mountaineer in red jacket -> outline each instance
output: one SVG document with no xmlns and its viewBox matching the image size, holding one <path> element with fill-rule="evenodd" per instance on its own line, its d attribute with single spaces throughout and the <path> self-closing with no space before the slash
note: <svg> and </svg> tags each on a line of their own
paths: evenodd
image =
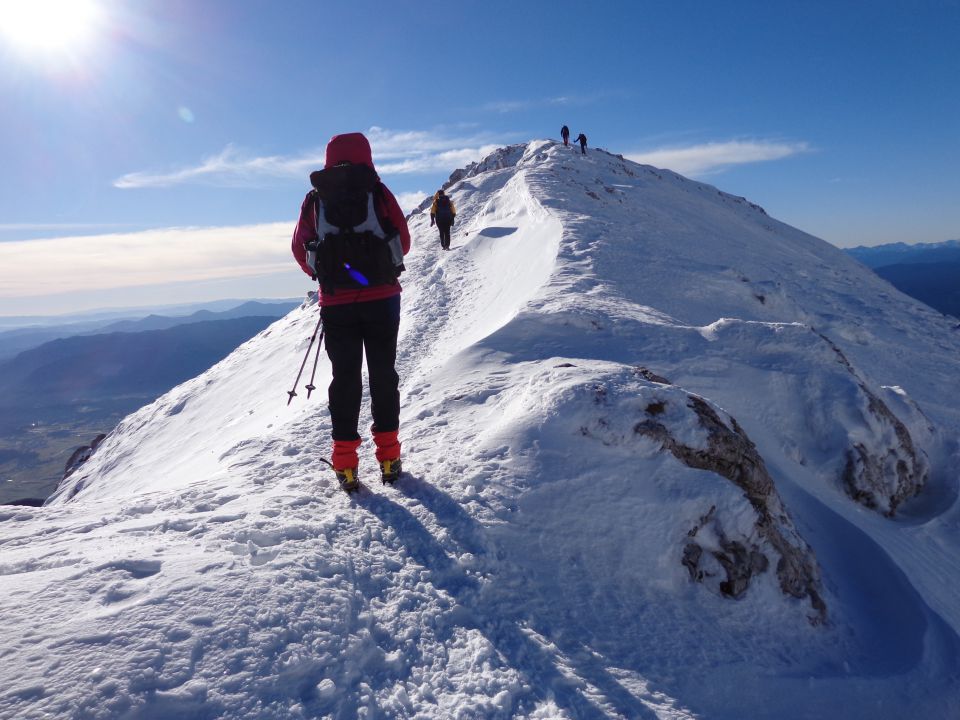
<svg viewBox="0 0 960 720">
<path fill-rule="evenodd" d="M 393 194 L 380 181 L 374 169 L 370 144 L 361 132 L 334 136 L 327 145 L 324 170 L 310 174 L 313 187 L 304 200 L 292 241 L 292 253 L 305 273 L 320 281 L 319 301 L 327 352 L 334 373 L 328 393 L 332 425 L 333 450 L 330 462 L 342 487 L 348 491 L 357 488 L 358 449 L 362 441 L 358 429 L 362 392 L 362 362 L 366 354 L 373 421 L 372 432 L 383 482 L 394 482 L 401 471 L 401 445 L 399 441 L 399 378 L 395 368 L 400 311 L 401 286 L 395 277 L 403 270 L 403 257 L 410 249 L 410 233 L 403 213 Z"/>
</svg>

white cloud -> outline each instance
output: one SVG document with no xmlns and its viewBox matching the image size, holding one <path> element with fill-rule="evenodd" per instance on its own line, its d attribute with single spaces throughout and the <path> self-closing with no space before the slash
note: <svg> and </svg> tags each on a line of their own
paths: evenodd
<svg viewBox="0 0 960 720">
<path fill-rule="evenodd" d="M 325 154 L 323 150 L 311 149 L 297 156 L 277 156 L 251 157 L 229 144 L 223 151 L 216 155 L 203 159 L 199 165 L 165 173 L 137 172 L 126 174 L 114 182 L 114 186 L 122 189 L 171 186 L 189 183 L 202 183 L 231 186 L 262 182 L 265 178 L 292 177 L 304 178 L 311 171 L 323 165 Z"/>
<path fill-rule="evenodd" d="M 645 152 L 625 154 L 628 159 L 641 163 L 669 169 L 681 174 L 697 176 L 720 172 L 732 166 L 781 159 L 810 151 L 809 145 L 804 142 L 789 142 L 762 140 L 732 140 L 734 141 L 706 143 L 682 147 L 667 147 Z"/>
<path fill-rule="evenodd" d="M 259 184 L 274 178 L 304 178 L 313 170 L 323 167 L 326 148 L 312 148 L 291 156 L 253 156 L 229 144 L 220 154 L 203 159 L 198 165 L 167 172 L 135 172 L 126 174 L 114 182 L 115 187 L 124 189 L 172 186 L 191 183 L 202 183 L 226 186 Z M 441 171 L 448 172 L 479 159 L 504 143 L 507 139 L 487 133 L 477 133 L 463 136 L 447 134 L 441 131 L 396 131 L 373 126 L 365 133 L 371 143 L 375 163 L 381 175 L 411 174 Z"/>
<path fill-rule="evenodd" d="M 129 223 L 0 223 L 0 232 L 23 231 L 46 231 L 50 230 L 59 231 L 80 231 L 94 229 L 104 230 L 102 229 L 129 227 Z"/>
<path fill-rule="evenodd" d="M 376 162 L 386 159 L 404 158 L 429 153 L 439 153 L 465 147 L 473 147 L 498 142 L 504 138 L 488 133 L 474 133 L 463 135 L 450 135 L 440 130 L 422 131 L 396 131 L 373 126 L 365 133 L 371 144 Z"/>
<path fill-rule="evenodd" d="M 451 172 L 455 169 L 466 166 L 481 159 L 501 146 L 496 144 L 491 144 L 473 148 L 460 148 L 441 152 L 420 154 L 381 164 L 377 166 L 379 172 L 384 175 L 399 174 L 410 174 L 434 172 Z"/>
<path fill-rule="evenodd" d="M 483 105 L 482 109 L 486 111 L 504 113 L 516 112 L 528 109 L 535 106 L 534 101 L 524 100 L 516 101 L 492 101 Z"/>
<path fill-rule="evenodd" d="M 57 293 L 136 287 L 181 282 L 193 282 L 256 276 L 290 270 L 293 277 L 301 273 L 293 259 L 289 246 L 295 223 L 285 222 L 250 226 L 202 228 L 174 228 L 139 232 L 0 243 L 0 298 L 34 297 Z"/>
<path fill-rule="evenodd" d="M 522 111 L 547 106 L 560 106 L 585 105 L 600 99 L 602 94 L 581 96 L 569 95 L 519 100 L 501 100 L 488 102 L 481 106 L 481 110 L 489 112 L 495 112 L 503 114 Z"/>
<path fill-rule="evenodd" d="M 401 193 L 396 196 L 398 203 L 405 214 L 407 214 L 422 203 L 427 197 L 429 193 L 420 190 L 409 192 Z"/>
</svg>

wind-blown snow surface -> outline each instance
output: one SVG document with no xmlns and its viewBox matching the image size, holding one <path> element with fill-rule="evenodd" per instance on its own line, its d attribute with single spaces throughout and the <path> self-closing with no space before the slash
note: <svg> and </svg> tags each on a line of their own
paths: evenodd
<svg viewBox="0 0 960 720">
<path fill-rule="evenodd" d="M 208 371 L 125 419 L 45 508 L 0 508 L 0 718 L 463 717 L 592 718 L 951 718 L 960 716 L 960 527 L 956 440 L 960 426 L 960 338 L 944 318 L 898 292 L 840 251 L 715 188 L 595 151 L 584 157 L 550 141 L 506 148 L 455 176 L 449 190 L 459 210 L 452 251 L 443 254 L 423 212 L 410 218 L 415 245 L 406 266 L 399 360 L 406 476 L 393 488 L 380 487 L 369 440 L 360 469 L 369 489 L 352 497 L 342 493 L 317 459 L 329 453 L 329 422 L 322 392 L 286 405 L 287 390 L 318 318 L 309 301 Z M 779 496 L 768 498 L 779 529 L 812 562 L 810 579 L 826 606 L 782 592 L 767 525 L 757 528 L 758 503 L 720 472 L 687 466 L 647 429 L 657 427 L 675 446 L 703 454 L 713 441 L 697 413 L 708 412 L 732 436 L 753 441 Z M 735 537 L 772 561 L 736 600 L 721 593 L 722 567 L 706 562 L 699 583 L 684 564 L 685 548 L 696 542 L 708 560 Z M 329 383 L 329 366 L 321 359 L 315 385 Z"/>
</svg>

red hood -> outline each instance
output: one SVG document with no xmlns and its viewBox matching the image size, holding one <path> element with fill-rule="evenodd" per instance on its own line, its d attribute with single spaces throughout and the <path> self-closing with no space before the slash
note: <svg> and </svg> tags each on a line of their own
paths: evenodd
<svg viewBox="0 0 960 720">
<path fill-rule="evenodd" d="M 327 145 L 326 150 L 325 168 L 329 168 L 345 161 L 355 164 L 364 164 L 373 168 L 372 154 L 369 142 L 362 133 L 349 133 L 333 136 Z"/>
</svg>

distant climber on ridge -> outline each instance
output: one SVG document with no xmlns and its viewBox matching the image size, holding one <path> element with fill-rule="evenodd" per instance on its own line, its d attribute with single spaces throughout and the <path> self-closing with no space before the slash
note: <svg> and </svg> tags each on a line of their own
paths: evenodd
<svg viewBox="0 0 960 720">
<path fill-rule="evenodd" d="M 580 145 L 582 155 L 585 154 L 585 150 L 587 143 L 587 137 L 581 132 L 575 140 L 576 143 L 577 141 Z"/>
<path fill-rule="evenodd" d="M 569 146 L 569 137 L 570 133 L 569 128 L 564 124 L 561 129 L 561 136 L 564 146 Z"/>
<path fill-rule="evenodd" d="M 431 226 L 436 225 L 439 232 L 440 242 L 442 250 L 449 250 L 451 241 L 451 228 L 455 223 L 456 209 L 452 200 L 445 193 L 443 189 L 439 189 L 435 195 L 430 210 Z"/>
<path fill-rule="evenodd" d="M 324 170 L 312 172 L 310 178 L 313 188 L 304 199 L 292 241 L 292 252 L 303 271 L 319 282 L 319 306 L 332 373 L 328 394 L 332 428 L 333 449 L 330 462 L 343 489 L 350 491 L 358 488 L 358 449 L 362 441 L 358 431 L 362 392 L 362 363 L 366 354 L 373 423 L 371 429 L 383 482 L 395 482 L 401 471 L 401 445 L 398 438 L 400 405 L 399 378 L 395 368 L 400 311 L 401 287 L 396 277 L 403 271 L 403 256 L 410 250 L 410 235 L 405 217 L 393 194 L 380 180 L 374 168 L 369 142 L 361 132 L 334 136 L 327 145 Z"/>
</svg>

